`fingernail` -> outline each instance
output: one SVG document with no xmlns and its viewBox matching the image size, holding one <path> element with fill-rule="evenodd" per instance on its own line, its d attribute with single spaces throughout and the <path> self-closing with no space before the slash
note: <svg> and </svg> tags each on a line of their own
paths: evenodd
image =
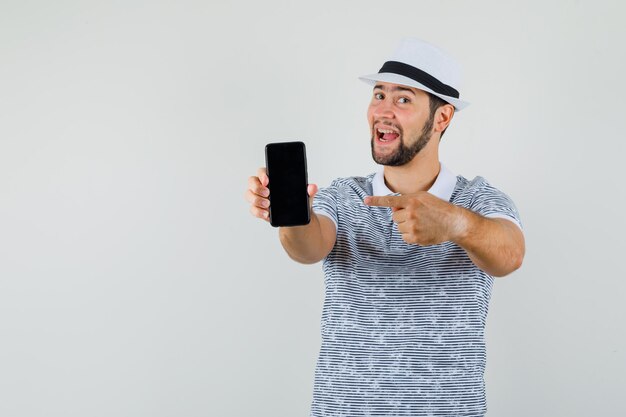
<svg viewBox="0 0 626 417">
<path fill-rule="evenodd" d="M 267 197 L 269 196 L 269 190 L 267 189 L 263 189 L 261 193 L 262 196 Z"/>
<path fill-rule="evenodd" d="M 264 207 L 269 207 L 269 201 L 267 200 L 262 200 L 261 205 Z"/>
<path fill-rule="evenodd" d="M 264 218 L 268 218 L 269 217 L 269 213 L 268 212 L 264 212 L 263 215 Z"/>
</svg>

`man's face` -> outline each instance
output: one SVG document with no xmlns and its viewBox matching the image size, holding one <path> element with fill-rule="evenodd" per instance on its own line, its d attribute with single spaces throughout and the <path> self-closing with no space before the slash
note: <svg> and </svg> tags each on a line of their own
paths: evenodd
<svg viewBox="0 0 626 417">
<path fill-rule="evenodd" d="M 414 157 L 429 141 L 432 134 L 433 120 L 430 116 L 430 107 L 428 94 L 418 89 L 384 82 L 377 82 L 367 113 L 371 131 L 371 142 L 372 156 L 375 162 L 382 165 L 395 166 L 403 165 L 411 161 Z"/>
</svg>

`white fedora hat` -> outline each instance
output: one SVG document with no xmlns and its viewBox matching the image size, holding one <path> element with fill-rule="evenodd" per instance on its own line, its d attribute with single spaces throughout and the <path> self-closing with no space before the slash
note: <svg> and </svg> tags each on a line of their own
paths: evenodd
<svg viewBox="0 0 626 417">
<path fill-rule="evenodd" d="M 413 38 L 404 38 L 390 59 L 384 63 L 378 73 L 359 77 L 362 80 L 372 85 L 379 81 L 413 87 L 430 93 L 453 105 L 457 111 L 469 106 L 469 102 L 460 99 L 459 87 L 461 83 L 461 67 L 455 60 L 443 51 L 435 46 L 419 39 Z"/>
</svg>

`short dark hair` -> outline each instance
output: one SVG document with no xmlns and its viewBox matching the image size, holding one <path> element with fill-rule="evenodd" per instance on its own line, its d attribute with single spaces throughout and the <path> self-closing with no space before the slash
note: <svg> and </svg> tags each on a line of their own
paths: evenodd
<svg viewBox="0 0 626 417">
<path fill-rule="evenodd" d="M 430 119 L 434 119 L 434 117 L 436 110 L 440 107 L 449 103 L 435 95 L 427 92 L 429 99 Z M 443 135 L 447 129 L 447 126 L 441 133 L 440 139 L 442 136 L 443 138 Z"/>
</svg>

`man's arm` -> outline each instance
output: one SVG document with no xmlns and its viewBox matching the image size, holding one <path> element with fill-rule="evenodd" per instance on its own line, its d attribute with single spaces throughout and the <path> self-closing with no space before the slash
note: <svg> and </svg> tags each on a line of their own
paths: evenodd
<svg viewBox="0 0 626 417">
<path fill-rule="evenodd" d="M 511 221 L 499 218 L 487 218 L 472 211 L 440 199 L 424 191 L 411 195 L 376 197 L 366 197 L 365 205 L 391 207 L 393 211 L 392 217 L 405 241 L 411 244 L 432 245 L 452 240 L 465 250 L 474 264 L 490 275 L 500 277 L 507 275 L 520 267 L 525 253 L 524 237 L 519 228 Z"/>
<path fill-rule="evenodd" d="M 456 206 L 460 209 L 456 215 L 462 218 L 460 230 L 452 240 L 464 249 L 475 265 L 492 276 L 502 277 L 516 270 L 521 266 L 525 253 L 525 239 L 519 227 L 511 221 L 503 218 L 488 218 L 464 208 Z"/>
<path fill-rule="evenodd" d="M 295 261 L 306 264 L 310 264 L 318 262 L 327 256 L 334 246 L 336 238 L 336 232 L 335 225 L 332 220 L 323 215 L 318 215 L 311 211 L 311 220 L 309 224 L 303 226 L 281 227 L 279 231 L 279 235 L 282 246 L 290 257 Z"/>
<path fill-rule="evenodd" d="M 303 226 L 279 227 L 279 236 L 282 246 L 290 257 L 294 260 L 301 263 L 310 264 L 318 262 L 327 256 L 334 246 L 336 238 L 336 228 L 334 222 L 329 218 L 323 215 L 318 215 L 311 210 L 311 220 L 309 224 Z M 258 170 L 257 175 L 249 178 L 248 185 L 245 195 L 246 200 L 250 203 L 250 211 L 253 216 L 269 222 L 269 178 L 264 167 Z M 307 190 L 311 203 L 317 191 L 317 185 L 309 184 Z"/>
</svg>

